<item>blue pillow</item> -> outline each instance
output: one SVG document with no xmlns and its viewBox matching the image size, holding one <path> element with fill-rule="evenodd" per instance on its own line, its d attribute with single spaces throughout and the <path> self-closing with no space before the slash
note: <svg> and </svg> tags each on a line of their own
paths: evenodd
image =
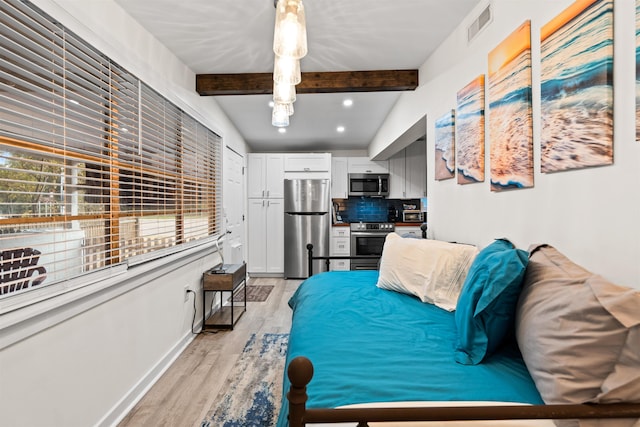
<svg viewBox="0 0 640 427">
<path fill-rule="evenodd" d="M 512 243 L 505 239 L 499 239 L 480 251 L 469 270 L 456 306 L 455 317 L 457 332 L 455 359 L 458 363 L 469 365 L 479 364 L 485 357 L 493 353 L 500 345 L 514 323 L 515 311 L 521 289 L 523 277 L 528 263 L 528 252 L 514 248 Z"/>
</svg>

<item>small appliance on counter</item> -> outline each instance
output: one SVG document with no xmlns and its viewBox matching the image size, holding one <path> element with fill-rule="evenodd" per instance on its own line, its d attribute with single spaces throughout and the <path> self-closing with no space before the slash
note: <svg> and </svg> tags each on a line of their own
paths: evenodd
<svg viewBox="0 0 640 427">
<path fill-rule="evenodd" d="M 398 222 L 399 218 L 399 214 L 398 209 L 394 206 L 389 206 L 388 210 L 388 214 L 387 221 L 391 223 L 393 223 Z"/>
<path fill-rule="evenodd" d="M 403 210 L 402 215 L 402 222 L 411 223 L 421 223 L 425 222 L 425 213 L 419 210 L 413 209 L 406 209 L 408 210 Z"/>
</svg>

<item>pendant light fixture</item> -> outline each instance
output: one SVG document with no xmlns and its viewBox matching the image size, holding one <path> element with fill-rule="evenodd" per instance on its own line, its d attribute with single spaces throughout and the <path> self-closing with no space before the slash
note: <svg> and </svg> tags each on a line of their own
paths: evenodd
<svg viewBox="0 0 640 427">
<path fill-rule="evenodd" d="M 287 112 L 277 110 L 274 108 L 272 112 L 272 125 L 276 127 L 285 127 L 289 125 L 289 115 L 285 113 Z"/>
<path fill-rule="evenodd" d="M 293 103 L 274 103 L 274 105 L 273 110 L 277 112 L 279 113 L 277 114 L 285 114 L 289 116 L 293 115 L 294 112 Z"/>
<path fill-rule="evenodd" d="M 289 118 L 293 113 L 293 104 L 296 99 L 296 93 L 295 86 L 301 82 L 300 59 L 307 54 L 306 20 L 302 0 L 275 0 L 274 5 L 276 9 L 273 50 L 275 55 L 273 76 L 274 84 L 273 95 L 274 105 L 272 113 L 272 126 L 283 127 L 289 125 Z"/>
<path fill-rule="evenodd" d="M 280 83 L 274 82 L 273 99 L 275 104 L 287 104 L 295 102 L 296 98 L 296 94 L 295 85 L 291 85 L 286 83 Z"/>
<path fill-rule="evenodd" d="M 275 55 L 274 66 L 273 79 L 275 83 L 285 83 L 291 85 L 298 85 L 301 81 L 300 63 L 299 59 L 292 57 Z"/>
<path fill-rule="evenodd" d="M 300 59 L 307 54 L 306 22 L 304 8 L 301 0 L 278 0 L 276 8 L 274 39 L 273 49 L 275 54 L 279 56 L 285 56 Z"/>
</svg>

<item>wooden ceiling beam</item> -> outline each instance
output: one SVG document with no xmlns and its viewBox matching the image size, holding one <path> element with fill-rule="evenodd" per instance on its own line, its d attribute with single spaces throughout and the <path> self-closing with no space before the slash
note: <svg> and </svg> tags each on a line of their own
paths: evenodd
<svg viewBox="0 0 640 427">
<path fill-rule="evenodd" d="M 416 89 L 418 85 L 418 70 L 375 70 L 371 71 L 310 72 L 302 72 L 302 82 L 295 87 L 298 94 L 315 93 L 400 91 L 410 91 Z M 273 90 L 272 73 L 246 73 L 244 74 L 202 74 L 196 75 L 196 91 L 202 96 L 247 95 L 266 94 L 272 94 Z"/>
</svg>

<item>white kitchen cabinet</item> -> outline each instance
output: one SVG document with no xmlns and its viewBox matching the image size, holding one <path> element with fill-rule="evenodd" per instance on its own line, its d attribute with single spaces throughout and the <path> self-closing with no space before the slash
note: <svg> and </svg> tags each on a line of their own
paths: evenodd
<svg viewBox="0 0 640 427">
<path fill-rule="evenodd" d="M 284 154 L 258 153 L 249 153 L 247 156 L 247 180 L 248 198 L 283 198 L 284 192 Z"/>
<path fill-rule="evenodd" d="M 348 196 L 348 162 L 346 157 L 333 157 L 331 161 L 332 162 L 331 171 L 331 198 L 346 199 Z"/>
<path fill-rule="evenodd" d="M 373 161 L 366 157 L 348 157 L 348 173 L 388 173 L 389 169 L 389 165 L 388 161 Z"/>
<path fill-rule="evenodd" d="M 404 199 L 414 199 L 426 196 L 426 145 L 424 141 L 416 141 L 389 159 L 390 189 L 389 198 Z"/>
<path fill-rule="evenodd" d="M 405 188 L 406 198 L 419 198 L 427 196 L 426 151 L 426 141 L 419 140 L 409 145 L 405 150 L 405 163 L 406 167 L 405 180 Z"/>
<path fill-rule="evenodd" d="M 404 198 L 405 188 L 405 151 L 404 149 L 389 159 L 389 193 L 388 198 L 400 199 Z"/>
<path fill-rule="evenodd" d="M 284 172 L 329 172 L 331 168 L 331 155 L 328 153 L 286 153 L 284 159 Z"/>
<path fill-rule="evenodd" d="M 330 252 L 330 256 L 350 256 L 350 231 L 349 227 L 343 226 L 334 226 L 331 231 Z M 330 260 L 330 270 L 335 271 L 350 270 L 350 260 L 347 259 L 343 260 Z"/>
<path fill-rule="evenodd" d="M 247 269 L 249 273 L 259 274 L 261 273 L 284 274 L 284 199 L 248 199 L 248 258 Z"/>
</svg>

